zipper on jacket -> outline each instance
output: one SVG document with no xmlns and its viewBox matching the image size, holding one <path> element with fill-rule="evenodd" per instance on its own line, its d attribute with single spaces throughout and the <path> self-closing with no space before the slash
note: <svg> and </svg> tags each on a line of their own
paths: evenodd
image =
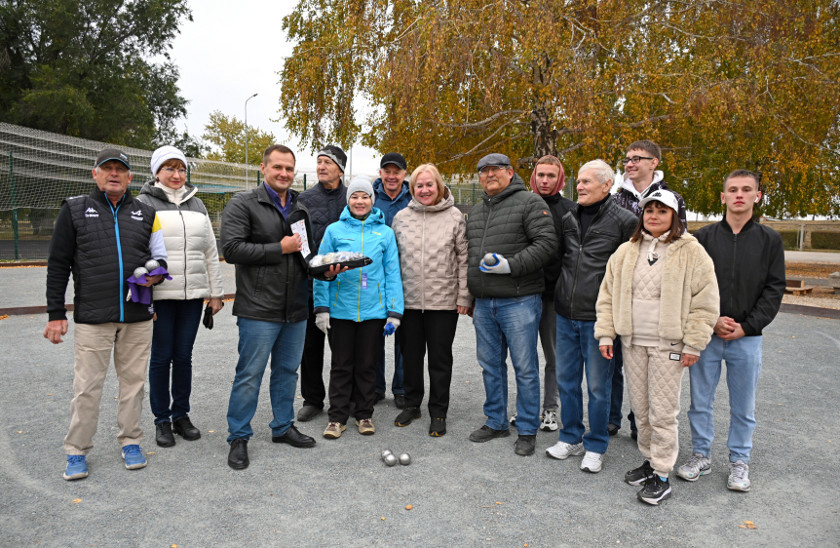
<svg viewBox="0 0 840 548">
<path fill-rule="evenodd" d="M 426 211 L 424 207 L 423 216 L 423 224 L 421 234 L 421 305 L 421 310 L 425 312 L 425 293 L 426 289 L 425 278 L 425 243 Z"/>
<path fill-rule="evenodd" d="M 488 207 L 488 214 L 486 219 L 484 228 L 482 233 L 482 237 L 480 247 L 479 261 L 479 265 L 483 258 L 486 253 L 484 248 L 484 244 L 486 236 L 487 231 L 493 211 L 492 200 L 487 202 L 491 204 Z M 482 293 L 484 293 L 484 277 L 479 276 L 479 280 L 481 284 Z"/>
<path fill-rule="evenodd" d="M 123 297 L 124 293 L 124 281 L 122 277 L 123 273 L 123 259 L 121 247 L 120 235 L 117 215 L 122 203 L 122 198 L 115 209 L 106 194 L 105 198 L 113 215 L 117 250 L 119 267 L 119 278 L 120 296 L 119 298 L 120 322 L 125 322 L 124 311 L 124 301 Z"/>
<path fill-rule="evenodd" d="M 187 273 L 188 269 L 187 258 L 188 260 L 187 249 L 188 244 L 187 239 L 187 232 L 185 220 L 182 212 L 180 204 L 175 204 L 182 223 L 184 242 L 184 247 L 183 251 L 184 257 L 184 300 L 187 300 Z M 208 287 L 209 285 L 209 270 L 208 272 Z"/>
<path fill-rule="evenodd" d="M 734 297 L 736 290 L 735 284 L 736 282 L 736 269 L 738 238 L 738 234 L 733 233 L 733 250 L 731 266 L 731 288 L 729 297 L 730 297 L 729 301 L 730 313 L 735 314 L 738 312 L 735 308 Z"/>
<path fill-rule="evenodd" d="M 357 303 L 357 321 L 361 323 L 361 314 L 362 280 L 362 272 L 364 268 L 362 266 L 359 270 L 358 296 Z M 361 246 L 360 253 L 364 254 L 364 232 L 366 219 L 361 221 Z M 381 296 L 380 298 L 380 306 L 381 304 Z"/>
</svg>

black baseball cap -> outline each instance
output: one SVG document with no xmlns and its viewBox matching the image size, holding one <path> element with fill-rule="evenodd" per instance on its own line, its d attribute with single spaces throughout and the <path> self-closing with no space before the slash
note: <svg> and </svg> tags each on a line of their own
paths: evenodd
<svg viewBox="0 0 840 548">
<path fill-rule="evenodd" d="M 128 156 L 123 152 L 115 148 L 103 149 L 97 156 L 94 165 L 95 168 L 100 166 L 106 162 L 113 160 L 121 162 L 130 170 L 131 168 Z"/>
<path fill-rule="evenodd" d="M 381 160 L 380 164 L 380 168 L 384 168 L 386 165 L 391 164 L 395 165 L 403 170 L 407 170 L 407 164 L 405 158 L 400 154 L 395 152 L 391 152 L 384 155 Z"/>
</svg>

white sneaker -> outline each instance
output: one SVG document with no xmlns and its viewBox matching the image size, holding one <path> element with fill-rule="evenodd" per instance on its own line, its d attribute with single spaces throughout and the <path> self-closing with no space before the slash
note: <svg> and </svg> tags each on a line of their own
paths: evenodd
<svg viewBox="0 0 840 548">
<path fill-rule="evenodd" d="M 596 473 L 600 472 L 602 468 L 603 454 L 595 453 L 596 452 L 586 451 L 580 467 L 581 470 L 592 473 Z"/>
<path fill-rule="evenodd" d="M 554 410 L 545 410 L 543 414 L 542 423 L 539 430 L 548 431 L 554 431 L 558 430 L 559 426 L 557 422 L 556 411 Z"/>
<path fill-rule="evenodd" d="M 695 453 L 689 460 L 677 469 L 676 474 L 683 479 L 692 482 L 697 481 L 700 477 L 709 473 L 710 471 L 710 459 L 699 453 Z"/>
<path fill-rule="evenodd" d="M 556 444 L 546 450 L 547 455 L 555 459 L 564 460 L 570 456 L 576 456 L 584 453 L 584 448 L 582 443 L 570 444 L 560 441 L 559 440 Z"/>
<path fill-rule="evenodd" d="M 749 465 L 740 460 L 729 464 L 730 472 L 727 484 L 728 489 L 735 491 L 749 492 L 751 484 L 749 477 Z"/>
</svg>

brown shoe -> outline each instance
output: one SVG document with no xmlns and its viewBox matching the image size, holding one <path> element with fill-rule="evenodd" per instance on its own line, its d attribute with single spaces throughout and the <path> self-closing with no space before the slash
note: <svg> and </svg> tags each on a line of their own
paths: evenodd
<svg viewBox="0 0 840 548">
<path fill-rule="evenodd" d="M 323 434 L 323 437 L 329 439 L 338 439 L 346 429 L 346 425 L 341 423 L 335 422 L 329 422 L 328 425 Z"/>
<path fill-rule="evenodd" d="M 358 430 L 361 435 L 373 435 L 375 432 L 375 428 L 373 422 L 371 418 L 366 418 L 368 419 L 357 420 L 356 423 Z"/>
</svg>

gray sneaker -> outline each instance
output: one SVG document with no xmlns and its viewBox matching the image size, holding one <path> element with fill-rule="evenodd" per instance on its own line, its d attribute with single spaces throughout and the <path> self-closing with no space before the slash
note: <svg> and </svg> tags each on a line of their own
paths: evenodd
<svg viewBox="0 0 840 548">
<path fill-rule="evenodd" d="M 684 480 L 692 482 L 696 481 L 702 476 L 710 473 L 710 459 L 696 452 L 688 461 L 677 469 L 676 474 Z"/>
<path fill-rule="evenodd" d="M 547 455 L 555 459 L 564 460 L 570 456 L 577 456 L 583 454 L 585 451 L 582 443 L 570 444 L 560 441 L 557 442 L 557 443 L 546 450 Z"/>
<path fill-rule="evenodd" d="M 728 489 L 735 491 L 747 492 L 750 490 L 751 484 L 749 477 L 749 466 L 741 460 L 739 460 L 733 463 L 730 461 L 729 466 L 730 472 L 727 483 Z"/>
</svg>

